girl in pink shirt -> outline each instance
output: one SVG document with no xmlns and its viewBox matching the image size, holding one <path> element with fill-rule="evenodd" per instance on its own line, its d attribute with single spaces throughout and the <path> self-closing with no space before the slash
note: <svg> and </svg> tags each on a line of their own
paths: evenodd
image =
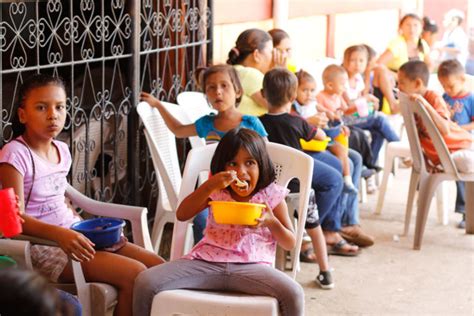
<svg viewBox="0 0 474 316">
<path fill-rule="evenodd" d="M 134 315 L 146 315 L 150 313 L 153 297 L 159 292 L 174 289 L 214 290 L 240 292 L 253 295 L 273 296 L 278 300 L 282 315 L 303 315 L 304 305 L 304 296 L 302 287 L 284 273 L 272 268 L 277 244 L 288 250 L 295 246 L 295 237 L 285 201 L 288 190 L 274 183 L 275 173 L 272 163 L 268 155 L 263 138 L 250 129 L 236 129 L 229 131 L 219 142 L 211 162 L 211 177 L 195 191 L 182 201 L 176 212 L 178 220 L 185 221 L 190 219 L 205 208 L 211 200 L 259 203 L 268 205 L 255 226 L 229 225 L 219 224 L 214 221 L 212 206 L 210 209 L 204 238 L 183 258 L 155 267 L 140 274 L 135 284 Z M 237 179 L 245 183 L 245 186 L 238 186 Z"/>
<path fill-rule="evenodd" d="M 68 257 L 81 262 L 86 280 L 111 284 L 118 289 L 118 301 L 113 315 L 131 315 L 133 286 L 135 278 L 142 270 L 164 262 L 160 257 L 137 246 L 127 242 L 125 238 L 106 251 L 96 251 L 92 242 L 82 234 L 69 228 L 72 223 L 81 219 L 66 203 L 64 194 L 67 187 L 67 175 L 71 166 L 71 158 L 67 145 L 54 139 L 63 129 L 66 118 L 66 97 L 65 84 L 61 79 L 47 75 L 38 74 L 31 77 L 25 81 L 20 89 L 17 115 L 13 121 L 14 136 L 19 136 L 3 147 L 0 153 L 0 183 L 5 187 L 13 187 L 19 197 L 20 207 L 24 221 L 23 230 L 25 234 L 56 242 L 60 247 L 37 245 L 31 246 L 31 258 L 34 268 L 53 281 L 73 282 L 72 268 Z"/>
</svg>

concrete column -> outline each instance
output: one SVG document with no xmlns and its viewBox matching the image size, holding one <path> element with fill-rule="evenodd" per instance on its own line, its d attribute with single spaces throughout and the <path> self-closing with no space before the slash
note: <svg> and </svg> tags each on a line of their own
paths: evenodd
<svg viewBox="0 0 474 316">
<path fill-rule="evenodd" d="M 287 27 L 289 16 L 289 0 L 273 0 L 273 27 L 275 28 L 286 29 Z"/>
</svg>

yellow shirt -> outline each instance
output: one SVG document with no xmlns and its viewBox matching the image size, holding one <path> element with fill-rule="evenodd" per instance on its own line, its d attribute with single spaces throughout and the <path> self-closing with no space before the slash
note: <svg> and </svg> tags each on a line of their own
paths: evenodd
<svg viewBox="0 0 474 316">
<path fill-rule="evenodd" d="M 267 109 L 263 107 L 256 103 L 251 97 L 254 94 L 261 91 L 263 83 L 264 74 L 257 69 L 252 67 L 247 67 L 240 65 L 234 65 L 235 70 L 236 69 L 243 88 L 243 94 L 242 99 L 237 109 L 243 114 L 257 116 L 267 113 Z"/>
<path fill-rule="evenodd" d="M 389 43 L 388 48 L 391 52 L 393 56 L 391 60 L 387 63 L 387 67 L 392 70 L 397 71 L 405 63 L 409 61 L 407 43 L 405 39 L 402 35 L 399 35 Z M 424 61 L 425 54 L 429 54 L 430 49 L 427 43 L 422 39 L 421 41 L 423 48 L 424 53 L 420 52 L 418 54 L 419 60 Z"/>
</svg>

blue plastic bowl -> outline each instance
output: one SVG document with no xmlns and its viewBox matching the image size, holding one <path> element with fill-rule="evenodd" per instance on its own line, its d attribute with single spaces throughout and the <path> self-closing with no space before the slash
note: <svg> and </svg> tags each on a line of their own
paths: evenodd
<svg viewBox="0 0 474 316">
<path fill-rule="evenodd" d="M 125 225 L 125 221 L 121 219 L 109 218 L 95 218 L 73 223 L 70 228 L 83 234 L 95 244 L 95 248 L 98 249 L 109 247 L 113 245 L 119 241 L 122 233 L 123 228 Z"/>
<path fill-rule="evenodd" d="M 333 139 L 338 136 L 341 132 L 342 121 L 330 121 L 328 124 L 328 128 L 325 128 L 323 129 L 327 136 Z"/>
</svg>

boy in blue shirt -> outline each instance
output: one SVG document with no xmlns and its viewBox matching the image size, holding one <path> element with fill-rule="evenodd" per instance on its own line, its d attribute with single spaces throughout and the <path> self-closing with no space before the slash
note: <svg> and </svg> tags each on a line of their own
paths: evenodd
<svg viewBox="0 0 474 316">
<path fill-rule="evenodd" d="M 474 94 L 467 89 L 465 83 L 465 72 L 463 67 L 458 60 L 446 60 L 439 65 L 438 72 L 438 78 L 445 92 L 443 97 L 449 107 L 451 114 L 451 119 L 465 129 L 474 134 Z M 463 218 L 457 227 L 465 229 L 465 193 L 464 182 L 456 181 L 457 192 L 455 208 L 455 212 L 463 214 Z"/>
</svg>

